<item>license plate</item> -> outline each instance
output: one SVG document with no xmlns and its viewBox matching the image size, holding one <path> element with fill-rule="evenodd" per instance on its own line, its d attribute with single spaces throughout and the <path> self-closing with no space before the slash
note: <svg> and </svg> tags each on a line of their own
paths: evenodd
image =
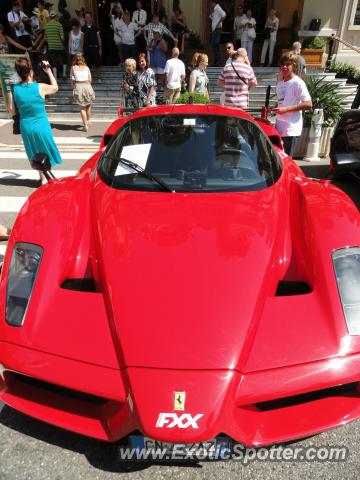
<svg viewBox="0 0 360 480">
<path fill-rule="evenodd" d="M 209 441 L 193 443 L 171 443 L 158 441 L 145 436 L 130 436 L 130 444 L 131 448 L 141 451 L 151 453 L 158 459 L 177 460 L 189 460 L 224 459 L 224 451 L 228 452 L 231 450 L 232 442 L 228 437 L 217 437 Z"/>
</svg>

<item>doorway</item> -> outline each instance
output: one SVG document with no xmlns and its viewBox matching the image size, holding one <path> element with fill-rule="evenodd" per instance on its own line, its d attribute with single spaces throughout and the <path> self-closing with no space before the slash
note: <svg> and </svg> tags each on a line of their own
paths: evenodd
<svg viewBox="0 0 360 480">
<path fill-rule="evenodd" d="M 113 40 L 113 33 L 109 16 L 110 10 L 110 6 L 113 0 L 104 0 L 97 5 L 97 14 L 98 24 L 101 34 L 102 41 L 104 46 L 103 51 L 103 65 L 117 65 L 119 61 L 117 50 Z M 136 8 L 136 0 L 121 0 L 121 4 L 124 10 L 129 10 L 131 17 L 133 12 Z M 143 9 L 147 11 L 149 22 L 151 11 L 151 0 L 142 0 Z"/>
<path fill-rule="evenodd" d="M 257 61 L 260 54 L 259 51 L 264 40 L 261 32 L 263 32 L 268 12 L 268 0 L 240 0 L 236 2 L 233 0 L 221 0 L 221 5 L 227 15 L 223 23 L 223 30 L 222 32 L 221 43 L 232 42 L 233 40 L 233 24 L 237 9 L 237 5 L 243 5 L 245 13 L 247 9 L 252 9 L 252 16 L 256 21 L 256 27 L 257 35 L 254 46 L 254 59 Z"/>
</svg>

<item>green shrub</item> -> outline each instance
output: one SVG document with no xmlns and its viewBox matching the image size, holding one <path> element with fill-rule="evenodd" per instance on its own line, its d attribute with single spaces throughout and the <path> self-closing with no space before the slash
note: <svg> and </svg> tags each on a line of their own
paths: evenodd
<svg viewBox="0 0 360 480">
<path fill-rule="evenodd" d="M 337 74 L 337 76 L 344 76 L 353 81 L 358 82 L 360 81 L 360 69 L 359 69 L 354 66 L 350 64 L 338 62 L 337 63 L 333 63 L 330 67 L 329 71 Z"/>
<path fill-rule="evenodd" d="M 350 64 L 347 64 L 347 66 L 346 73 L 348 77 L 354 77 L 355 74 L 357 70 L 356 67 Z"/>
<path fill-rule="evenodd" d="M 329 68 L 329 72 L 336 73 L 338 72 L 338 63 L 335 63 L 335 62 L 331 64 Z"/>
<path fill-rule="evenodd" d="M 317 79 L 311 76 L 306 76 L 304 79 L 313 103 L 312 109 L 304 113 L 304 127 L 310 127 L 314 108 L 315 109 L 322 108 L 324 113 L 324 126 L 329 127 L 334 126 L 337 121 L 340 117 L 344 110 L 344 103 L 339 94 L 339 85 L 336 83 L 324 81 L 325 77 L 319 78 Z"/>
<path fill-rule="evenodd" d="M 326 40 L 322 39 L 318 37 L 309 37 L 305 39 L 302 44 L 302 48 L 307 49 L 323 49 L 326 45 Z"/>
<path fill-rule="evenodd" d="M 193 102 L 191 103 L 198 104 L 209 104 L 210 102 L 209 98 L 206 96 L 199 93 L 194 92 L 190 93 L 189 92 L 185 92 L 179 96 L 176 101 L 177 104 L 189 104 L 189 100 L 191 96 L 193 100 Z"/>
</svg>

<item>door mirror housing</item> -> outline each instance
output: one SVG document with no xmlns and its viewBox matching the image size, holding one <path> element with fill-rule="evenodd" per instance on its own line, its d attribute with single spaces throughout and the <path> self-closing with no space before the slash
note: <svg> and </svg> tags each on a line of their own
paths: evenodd
<svg viewBox="0 0 360 480">
<path fill-rule="evenodd" d="M 46 153 L 38 153 L 34 155 L 33 156 L 30 161 L 31 165 L 32 168 L 36 170 L 41 171 L 44 173 L 50 171 L 51 169 L 51 165 L 49 157 Z"/>
<path fill-rule="evenodd" d="M 44 153 L 37 153 L 31 158 L 30 163 L 32 168 L 43 173 L 47 180 L 53 179 L 55 178 L 51 171 L 51 163 L 48 154 Z"/>
<path fill-rule="evenodd" d="M 336 154 L 332 156 L 331 160 L 332 172 L 334 176 L 347 173 L 355 172 L 360 170 L 360 153 L 354 153 L 346 153 Z"/>
</svg>

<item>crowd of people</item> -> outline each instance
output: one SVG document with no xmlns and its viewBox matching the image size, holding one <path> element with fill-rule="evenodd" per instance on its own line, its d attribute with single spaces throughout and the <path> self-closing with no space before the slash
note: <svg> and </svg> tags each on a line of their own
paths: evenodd
<svg viewBox="0 0 360 480">
<path fill-rule="evenodd" d="M 20 124 L 25 148 L 29 158 L 40 148 L 48 153 L 52 166 L 62 161 L 53 139 L 45 110 L 45 96 L 55 93 L 58 89 L 57 77 L 67 78 L 67 65 L 70 65 L 69 77 L 73 88 L 73 102 L 79 106 L 84 131 L 88 130 L 91 123 L 91 108 L 95 95 L 92 85 L 92 67 L 96 70 L 97 81 L 101 82 L 102 39 L 90 12 L 78 11 L 78 17 L 70 21 L 71 30 L 67 39 L 55 9 L 46 10 L 44 0 L 38 0 L 35 12 L 39 22 L 36 37 L 38 45 L 47 45 L 47 61 L 41 63 L 41 67 L 48 79 L 47 83 L 36 83 L 33 64 L 27 58 L 18 58 L 15 66 L 21 80 L 10 96 L 11 112 L 20 111 Z M 152 107 L 157 104 L 157 86 L 162 85 L 165 102 L 169 104 L 175 103 L 182 91 L 187 87 L 188 91 L 209 98 L 209 79 L 206 72 L 209 61 L 208 55 L 202 51 L 194 54 L 190 65 L 186 67 L 180 58 L 181 51 L 178 45 L 178 34 L 186 32 L 186 19 L 179 7 L 174 10 L 171 24 L 177 28 L 170 30 L 163 22 L 166 14 L 165 10 L 153 12 L 151 21 L 147 23 L 147 14 L 139 0 L 133 13 L 124 10 L 119 2 L 112 3 L 109 14 L 120 59 L 125 68 L 125 73 L 121 88 L 124 106 L 132 108 Z M 224 105 L 245 109 L 249 108 L 249 91 L 257 86 L 257 81 L 252 65 L 252 49 L 256 25 L 250 8 L 245 12 L 239 7 L 234 23 L 234 41 L 226 44 L 226 60 L 218 79 L 218 85 L 224 90 L 219 102 Z M 281 57 L 277 86 L 278 106 L 273 110 L 276 114 L 276 125 L 282 137 L 286 152 L 292 155 L 294 148 L 294 138 L 301 133 L 302 110 L 311 108 L 311 101 L 304 82 L 305 64 L 300 54 L 302 45 L 295 41 L 293 51 Z M 33 49 L 28 19 L 22 10 L 20 0 L 13 0 L 12 9 L 8 14 L 8 20 L 16 38 L 5 35 L 0 25 L 0 53 L 9 51 L 6 45 L 19 52 Z M 225 13 L 218 3 L 210 0 L 213 58 L 216 63 L 220 62 L 219 40 Z M 279 22 L 275 11 L 271 9 L 264 28 L 269 31 L 263 45 L 261 59 L 263 64 L 268 51 L 269 63 L 273 62 L 273 54 Z M 164 37 L 170 38 L 174 43 L 169 59 L 168 44 Z M 32 115 L 40 119 L 35 122 L 28 120 Z"/>
<path fill-rule="evenodd" d="M 0 47 L 0 53 L 22 53 L 26 51 L 33 53 L 46 53 L 52 67 L 65 77 L 67 70 L 71 68 L 74 56 L 78 53 L 83 53 L 88 67 L 97 67 L 98 81 L 101 82 L 100 67 L 103 55 L 102 36 L 98 27 L 93 20 L 92 14 L 82 8 L 76 11 L 76 17 L 64 23 L 64 16 L 59 14 L 54 7 L 43 0 L 36 1 L 36 6 L 29 17 L 23 10 L 21 0 L 12 0 L 11 9 L 6 16 L 9 29 L 9 35 L 1 34 Z M 141 53 L 147 53 L 155 47 L 154 40 L 161 40 L 165 37 L 172 42 L 171 48 L 179 43 L 180 51 L 184 50 L 184 38 L 189 32 L 185 15 L 179 7 L 175 7 L 171 19 L 171 25 L 168 24 L 166 13 L 162 6 L 152 13 L 150 19 L 141 1 L 137 1 L 135 10 L 131 12 L 123 8 L 120 2 L 111 2 L 109 14 L 111 27 L 113 31 L 113 40 L 118 52 L 119 64 L 123 64 L 126 58 L 134 58 Z"/>
</svg>

